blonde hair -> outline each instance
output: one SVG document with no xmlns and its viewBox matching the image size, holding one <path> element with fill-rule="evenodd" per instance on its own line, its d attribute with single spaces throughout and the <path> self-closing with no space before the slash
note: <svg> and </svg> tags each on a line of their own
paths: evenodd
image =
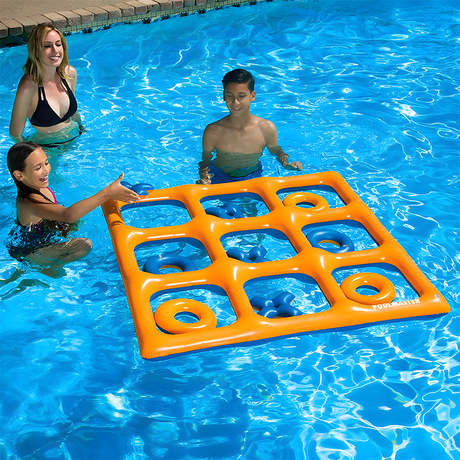
<svg viewBox="0 0 460 460">
<path fill-rule="evenodd" d="M 39 24 L 33 28 L 30 34 L 27 45 L 28 53 L 28 58 L 23 68 L 25 74 L 30 75 L 34 82 L 41 86 L 43 85 L 43 79 L 41 59 L 43 46 L 47 35 L 52 31 L 57 32 L 60 37 L 62 45 L 64 51 L 61 63 L 57 69 L 57 71 L 60 77 L 67 80 L 72 78 L 64 71 L 69 64 L 68 51 L 66 39 L 58 29 L 51 25 L 43 24 Z"/>
</svg>

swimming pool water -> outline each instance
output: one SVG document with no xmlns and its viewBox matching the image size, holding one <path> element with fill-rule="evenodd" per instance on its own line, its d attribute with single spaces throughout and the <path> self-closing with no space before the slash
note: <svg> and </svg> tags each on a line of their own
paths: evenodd
<svg viewBox="0 0 460 460">
<path fill-rule="evenodd" d="M 443 460 L 459 458 L 459 211 L 459 8 L 455 2 L 377 2 L 327 0 L 315 2 L 275 2 L 229 8 L 151 23 L 114 26 L 108 30 L 68 36 L 71 63 L 78 70 L 77 99 L 87 132 L 66 147 L 50 153 L 53 169 L 50 184 L 62 203 L 68 205 L 95 192 L 124 172 L 129 183 L 149 182 L 160 188 L 195 182 L 198 177 L 202 132 L 207 124 L 227 114 L 219 84 L 225 72 L 240 66 L 255 73 L 257 95 L 252 112 L 276 123 L 281 144 L 291 157 L 304 163 L 304 173 L 334 170 L 342 175 L 450 303 L 452 312 L 439 319 L 390 323 L 354 330 L 309 334 L 243 347 L 216 349 L 155 361 L 142 360 L 113 248 L 101 209 L 85 217 L 78 235 L 89 237 L 95 245 L 91 255 L 53 276 L 28 269 L 10 258 L 4 246 L 0 246 L 1 353 L 2 398 L 0 459 L 174 459 Z M 0 49 L 0 143 L 4 159 L 11 144 L 7 131 L 15 90 L 27 52 L 24 46 Z M 245 287 L 251 294 L 290 287 L 303 302 L 306 313 L 326 308 L 324 296 L 306 279 L 260 280 Z M 3 160 L 0 167 L 1 219 L 0 242 L 13 224 L 15 190 Z M 216 307 L 222 325 L 234 321 L 230 306 L 217 294 L 204 289 L 195 294 Z M 266 152 L 261 159 L 265 176 L 291 176 Z M 181 208 L 149 215 L 155 219 L 187 219 Z M 159 248 L 141 247 L 137 255 L 140 264 Z M 124 218 L 145 219 L 134 208 L 124 211 Z M 341 205 L 329 191 L 321 191 L 333 206 Z M 369 237 L 356 233 L 359 244 L 373 244 Z M 192 245 L 187 249 L 194 258 L 201 250 Z M 408 295 L 402 279 L 397 295 Z"/>
</svg>

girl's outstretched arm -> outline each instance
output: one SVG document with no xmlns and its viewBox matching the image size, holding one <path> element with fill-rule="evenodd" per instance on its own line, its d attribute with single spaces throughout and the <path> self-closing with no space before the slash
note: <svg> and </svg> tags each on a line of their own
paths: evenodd
<svg viewBox="0 0 460 460">
<path fill-rule="evenodd" d="M 108 200 L 112 199 L 129 203 L 139 201 L 140 199 L 139 195 L 133 191 L 125 187 L 120 184 L 124 174 L 122 173 L 117 180 L 94 195 L 78 202 L 66 208 L 66 207 L 56 204 L 51 204 L 43 199 L 38 195 L 33 195 L 38 199 L 33 201 L 26 199 L 22 202 L 22 206 L 26 207 L 28 212 L 43 219 L 52 220 L 63 222 L 71 223 L 76 221 L 101 205 Z"/>
</svg>

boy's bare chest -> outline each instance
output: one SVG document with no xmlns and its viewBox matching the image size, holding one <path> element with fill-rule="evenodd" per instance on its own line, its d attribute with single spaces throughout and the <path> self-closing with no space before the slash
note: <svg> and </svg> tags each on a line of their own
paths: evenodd
<svg viewBox="0 0 460 460">
<path fill-rule="evenodd" d="M 216 144 L 217 150 L 231 152 L 250 153 L 261 152 L 265 146 L 265 139 L 261 130 L 257 129 L 236 130 L 234 129 L 226 129 L 221 132 Z"/>
</svg>

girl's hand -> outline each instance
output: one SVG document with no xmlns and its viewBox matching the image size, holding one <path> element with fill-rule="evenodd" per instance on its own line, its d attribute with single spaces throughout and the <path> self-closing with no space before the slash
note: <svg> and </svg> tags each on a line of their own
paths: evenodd
<svg viewBox="0 0 460 460">
<path fill-rule="evenodd" d="M 140 199 L 139 195 L 135 192 L 125 187 L 120 183 L 123 178 L 124 174 L 122 173 L 116 181 L 115 181 L 106 188 L 108 196 L 108 199 L 112 199 L 129 203 L 139 201 Z"/>
</svg>

